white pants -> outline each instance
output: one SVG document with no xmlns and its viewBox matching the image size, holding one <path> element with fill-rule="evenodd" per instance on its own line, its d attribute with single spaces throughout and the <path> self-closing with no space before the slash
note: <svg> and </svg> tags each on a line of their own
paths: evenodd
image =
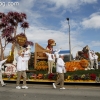
<svg viewBox="0 0 100 100">
<path fill-rule="evenodd" d="M 26 61 L 26 70 L 28 70 L 28 61 Z"/>
<path fill-rule="evenodd" d="M 93 69 L 94 64 L 94 60 L 90 60 L 90 69 Z"/>
<path fill-rule="evenodd" d="M 95 69 L 98 69 L 98 60 L 96 58 L 94 61 L 95 65 Z"/>
<path fill-rule="evenodd" d="M 4 84 L 2 77 L 2 73 L 0 69 L 0 77 L 1 85 L 5 85 Z"/>
</svg>

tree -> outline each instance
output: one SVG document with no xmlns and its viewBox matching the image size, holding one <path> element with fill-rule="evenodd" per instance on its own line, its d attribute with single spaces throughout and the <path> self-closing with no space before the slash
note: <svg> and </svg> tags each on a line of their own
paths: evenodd
<svg viewBox="0 0 100 100">
<path fill-rule="evenodd" d="M 12 54 L 14 51 L 15 46 L 16 42 L 16 38 L 15 40 L 17 33 L 17 29 L 19 25 L 24 29 L 24 33 L 20 33 L 23 35 L 24 34 L 25 36 L 25 29 L 28 28 L 29 28 L 29 26 L 28 22 L 26 22 L 27 17 L 25 13 L 11 12 L 6 13 L 8 14 L 2 13 L 0 13 L 0 26 L 1 36 L 4 43 L 4 46 L 2 46 L 2 42 L 1 41 L 2 51 L 3 53 L 1 53 L 1 59 L 3 59 L 3 54 L 5 49 L 8 43 L 12 43 Z M 26 41 L 27 46 L 29 43 L 29 45 L 33 45 L 33 42 L 30 41 Z"/>
<path fill-rule="evenodd" d="M 95 53 L 98 55 L 98 61 L 100 61 L 100 53 L 98 52 Z"/>
</svg>

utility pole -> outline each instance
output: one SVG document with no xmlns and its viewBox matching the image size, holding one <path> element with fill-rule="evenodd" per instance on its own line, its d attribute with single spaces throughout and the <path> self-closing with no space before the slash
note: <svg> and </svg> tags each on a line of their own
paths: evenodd
<svg viewBox="0 0 100 100">
<path fill-rule="evenodd" d="M 70 56 L 70 62 L 71 60 L 71 45 L 70 34 L 70 29 L 69 18 L 66 18 L 67 22 L 68 20 L 69 32 L 69 44 Z"/>
</svg>

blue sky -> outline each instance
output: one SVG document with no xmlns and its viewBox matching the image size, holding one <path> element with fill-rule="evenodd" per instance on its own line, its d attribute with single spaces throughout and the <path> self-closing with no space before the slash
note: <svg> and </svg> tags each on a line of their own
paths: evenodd
<svg viewBox="0 0 100 100">
<path fill-rule="evenodd" d="M 27 20 L 29 23 L 30 27 L 26 30 L 26 34 L 28 38 L 29 41 L 33 41 L 35 44 L 36 42 L 38 43 L 45 48 L 46 48 L 47 44 L 47 40 L 51 38 L 55 40 L 57 45 L 53 48 L 55 49 L 57 49 L 61 48 L 64 50 L 68 50 L 69 48 L 69 31 L 68 22 L 65 18 L 69 18 L 71 43 L 71 51 L 74 56 L 75 56 L 77 51 L 82 50 L 82 47 L 89 45 L 90 49 L 95 51 L 96 52 L 100 52 L 100 0 L 0 0 L 0 11 L 6 13 L 10 11 L 14 11 L 23 12 L 27 14 Z M 22 31 L 19 27 L 17 33 L 21 33 Z M 12 2 L 13 4 L 12 6 L 7 5 L 9 3 L 7 2 Z M 4 1 L 6 3 L 6 6 L 1 5 Z M 14 5 L 15 2 L 18 2 L 18 5 Z M 31 50 L 34 51 L 34 47 L 33 46 Z M 6 48 L 9 49 L 9 46 Z"/>
</svg>

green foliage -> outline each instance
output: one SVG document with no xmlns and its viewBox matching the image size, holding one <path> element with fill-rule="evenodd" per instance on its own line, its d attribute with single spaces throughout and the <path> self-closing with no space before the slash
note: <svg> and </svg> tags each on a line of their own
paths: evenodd
<svg viewBox="0 0 100 100">
<path fill-rule="evenodd" d="M 31 52 L 31 56 L 28 63 L 29 70 L 33 70 L 34 68 L 34 53 Z"/>
<path fill-rule="evenodd" d="M 75 74 L 79 75 L 86 74 L 90 74 L 95 73 L 93 74 L 99 75 L 100 73 L 100 69 L 95 69 L 97 70 L 79 70 L 71 72 L 67 72 L 66 74 L 69 75 L 75 75 Z"/>
<path fill-rule="evenodd" d="M 100 61 L 100 53 L 98 52 L 95 53 L 98 55 L 98 61 Z"/>
<path fill-rule="evenodd" d="M 94 80 L 97 78 L 95 77 L 100 77 L 100 69 L 95 69 L 97 70 L 79 70 L 70 72 L 66 72 L 64 75 L 64 79 L 67 80 L 65 79 L 72 80 Z M 57 78 L 56 68 L 54 66 L 53 69 L 53 73 L 48 74 L 48 70 L 41 70 L 37 71 L 37 69 L 35 73 L 37 76 L 39 74 L 43 74 L 43 79 L 47 79 L 56 80 Z M 69 76 L 70 76 L 70 77 L 69 78 Z"/>
</svg>

